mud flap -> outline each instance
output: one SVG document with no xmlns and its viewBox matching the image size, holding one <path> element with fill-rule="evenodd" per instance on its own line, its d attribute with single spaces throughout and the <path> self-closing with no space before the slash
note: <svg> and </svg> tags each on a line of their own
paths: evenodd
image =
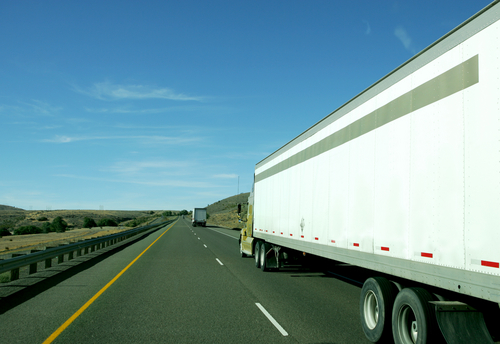
<svg viewBox="0 0 500 344">
<path fill-rule="evenodd" d="M 465 303 L 452 301 L 434 301 L 430 303 L 435 305 L 436 316 L 439 327 L 447 343 L 488 344 L 494 344 L 484 320 L 483 314 Z"/>
<path fill-rule="evenodd" d="M 266 267 L 269 269 L 278 269 L 280 266 L 280 249 L 282 249 L 278 246 L 272 245 L 266 243 L 265 247 L 266 253 Z"/>
</svg>

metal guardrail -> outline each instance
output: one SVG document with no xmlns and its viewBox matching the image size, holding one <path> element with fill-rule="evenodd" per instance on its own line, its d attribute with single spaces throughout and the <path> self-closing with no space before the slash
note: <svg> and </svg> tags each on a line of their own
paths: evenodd
<svg viewBox="0 0 500 344">
<path fill-rule="evenodd" d="M 58 258 L 57 264 L 63 263 L 65 254 L 68 254 L 68 260 L 73 259 L 75 251 L 77 257 L 96 251 L 99 249 L 110 246 L 153 228 L 168 225 L 176 220 L 170 220 L 157 224 L 153 224 L 110 235 L 92 239 L 87 239 L 76 243 L 63 245 L 59 247 L 54 247 L 28 254 L 24 254 L 20 256 L 0 261 L 0 274 L 10 271 L 10 281 L 19 279 L 19 269 L 29 265 L 29 274 L 37 273 L 37 263 L 45 261 L 45 269 L 52 267 L 52 259 Z"/>
</svg>

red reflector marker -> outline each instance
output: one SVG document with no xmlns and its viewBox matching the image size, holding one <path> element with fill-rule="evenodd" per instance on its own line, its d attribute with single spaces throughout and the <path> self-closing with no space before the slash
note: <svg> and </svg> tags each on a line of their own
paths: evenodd
<svg viewBox="0 0 500 344">
<path fill-rule="evenodd" d="M 359 247 L 360 246 L 359 243 L 353 243 L 354 248 L 355 247 Z"/>
<path fill-rule="evenodd" d="M 293 236 L 293 234 L 290 234 L 290 236 Z"/>
<path fill-rule="evenodd" d="M 482 260 L 481 263 L 482 266 L 492 267 L 495 268 L 499 268 L 500 266 L 500 264 L 498 262 L 494 262 L 486 261 Z"/>
<path fill-rule="evenodd" d="M 332 243 L 335 243 L 335 240 L 331 240 Z"/>
<path fill-rule="evenodd" d="M 319 240 L 319 238 L 317 237 L 315 237 L 315 240 Z"/>
<path fill-rule="evenodd" d="M 433 254 L 431 253 L 429 253 L 421 252 L 421 255 L 422 257 L 433 258 Z"/>
<path fill-rule="evenodd" d="M 381 247 L 381 250 L 384 251 L 389 251 L 389 247 Z"/>
<path fill-rule="evenodd" d="M 301 238 L 304 238 L 304 235 L 301 235 Z"/>
</svg>

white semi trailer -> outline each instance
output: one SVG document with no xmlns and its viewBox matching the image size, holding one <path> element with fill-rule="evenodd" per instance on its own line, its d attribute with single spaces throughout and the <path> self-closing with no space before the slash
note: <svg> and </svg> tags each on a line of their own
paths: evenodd
<svg viewBox="0 0 500 344">
<path fill-rule="evenodd" d="M 200 225 L 204 227 L 206 226 L 206 222 L 207 216 L 206 208 L 194 208 L 192 214 L 192 226 L 197 227 L 195 226 Z"/>
<path fill-rule="evenodd" d="M 401 343 L 429 343 L 444 337 L 450 343 L 492 343 L 495 336 L 488 321 L 500 328 L 499 306 L 500 294 L 500 2 L 495 1 L 486 8 L 402 65 L 256 165 L 254 189 L 250 197 L 247 227 L 241 231 L 240 248 L 242 255 L 255 255 L 256 266 L 263 269 L 279 268 L 285 259 L 295 252 L 310 254 L 373 270 L 375 275 L 364 282 L 360 299 L 361 324 L 368 339 L 374 342 L 386 339 Z"/>
</svg>

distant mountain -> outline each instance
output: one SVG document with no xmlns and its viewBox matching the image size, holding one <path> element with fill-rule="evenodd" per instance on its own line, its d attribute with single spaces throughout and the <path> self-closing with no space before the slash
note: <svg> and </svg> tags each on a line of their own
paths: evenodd
<svg viewBox="0 0 500 344">
<path fill-rule="evenodd" d="M 24 211 L 24 209 L 14 207 L 5 205 L 0 205 L 0 210 L 18 211 Z"/>
</svg>

